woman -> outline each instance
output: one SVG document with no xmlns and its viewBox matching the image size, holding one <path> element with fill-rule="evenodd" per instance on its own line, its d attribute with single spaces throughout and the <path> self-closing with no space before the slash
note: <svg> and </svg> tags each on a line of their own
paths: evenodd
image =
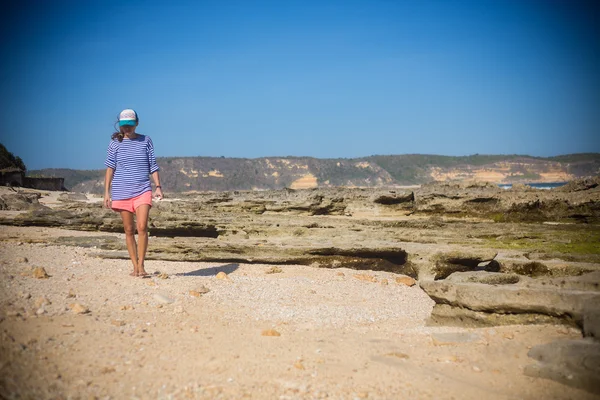
<svg viewBox="0 0 600 400">
<path fill-rule="evenodd" d="M 107 152 L 105 181 L 104 206 L 120 213 L 123 222 L 127 247 L 134 268 L 131 276 L 145 277 L 149 276 L 144 267 L 144 263 L 148 242 L 148 222 L 149 212 L 152 205 L 152 192 L 149 175 L 151 175 L 156 186 L 155 196 L 159 199 L 163 198 L 159 175 L 159 168 L 156 162 L 152 140 L 149 136 L 142 135 L 135 132 L 139 122 L 137 113 L 131 109 L 126 109 L 120 113 L 118 121 L 119 129 L 112 136 Z M 136 226 L 138 234 L 138 241 L 136 244 L 135 233 Z M 137 224 L 133 222 L 135 213 Z"/>
</svg>

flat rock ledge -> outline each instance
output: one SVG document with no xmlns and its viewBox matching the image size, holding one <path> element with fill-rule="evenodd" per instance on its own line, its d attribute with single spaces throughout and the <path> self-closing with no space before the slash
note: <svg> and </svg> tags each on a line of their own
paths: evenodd
<svg viewBox="0 0 600 400">
<path fill-rule="evenodd" d="M 594 272 L 579 276 L 558 278 L 533 278 L 511 274 L 496 273 L 483 271 L 456 272 L 444 280 L 432 280 L 420 281 L 420 286 L 436 303 L 431 319 L 431 323 L 447 323 L 454 318 L 457 324 L 464 320 L 468 325 L 486 325 L 518 323 L 548 323 L 551 317 L 560 323 L 575 324 L 583 328 L 585 310 L 597 310 L 589 304 L 600 305 L 600 272 Z"/>
<path fill-rule="evenodd" d="M 257 249 L 250 246 L 218 245 L 204 246 L 198 251 L 183 247 L 179 253 L 176 248 L 161 248 L 156 246 L 149 250 L 146 259 L 151 260 L 203 262 L 222 262 L 256 264 L 297 265 L 305 265 L 320 268 L 348 268 L 358 270 L 369 270 L 382 271 L 406 275 L 416 278 L 418 273 L 416 266 L 408 260 L 406 251 L 399 248 L 339 248 L 325 247 L 321 248 L 313 247 L 289 247 L 284 249 L 273 246 L 262 246 Z M 127 251 L 103 251 L 94 253 L 98 258 L 113 259 L 130 259 Z M 115 243 L 103 243 L 99 241 L 96 243 L 110 247 Z M 66 240 L 61 242 L 66 245 Z"/>
</svg>

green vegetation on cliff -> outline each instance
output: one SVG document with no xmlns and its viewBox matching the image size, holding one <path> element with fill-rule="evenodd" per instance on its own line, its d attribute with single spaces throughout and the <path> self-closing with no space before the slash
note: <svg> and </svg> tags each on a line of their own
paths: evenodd
<svg viewBox="0 0 600 400">
<path fill-rule="evenodd" d="M 423 184 L 433 180 L 432 172 L 447 173 L 460 179 L 472 175 L 474 170 L 497 171 L 502 170 L 508 180 L 516 182 L 534 182 L 542 177 L 543 172 L 560 171 L 578 178 L 600 174 L 600 153 L 585 153 L 544 158 L 521 155 L 491 155 L 447 156 L 414 154 L 400 155 L 380 155 L 351 159 L 320 159 L 309 157 L 266 157 L 253 159 L 214 157 L 178 157 L 158 158 L 163 185 L 167 191 L 174 192 L 190 191 L 272 189 L 279 189 L 291 186 L 293 182 L 311 175 L 316 178 L 319 186 L 356 186 L 363 187 Z M 95 193 L 102 193 L 104 170 L 45 169 L 30 172 L 30 176 L 64 177 L 67 189 Z"/>
<path fill-rule="evenodd" d="M 21 158 L 12 154 L 14 153 L 9 152 L 5 146 L 0 143 L 0 169 L 4 169 L 15 168 L 24 171 L 27 169 L 25 164 Z"/>
</svg>

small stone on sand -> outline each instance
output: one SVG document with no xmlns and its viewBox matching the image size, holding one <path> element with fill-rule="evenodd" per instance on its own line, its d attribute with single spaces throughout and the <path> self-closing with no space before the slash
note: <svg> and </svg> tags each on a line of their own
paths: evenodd
<svg viewBox="0 0 600 400">
<path fill-rule="evenodd" d="M 409 357 L 408 355 L 403 353 L 397 352 L 393 352 L 386 354 L 386 356 L 399 358 L 402 359 L 408 359 Z"/>
<path fill-rule="evenodd" d="M 396 283 L 399 284 L 405 285 L 411 287 L 415 285 L 416 284 L 416 280 L 410 277 L 406 276 L 401 276 L 403 277 L 397 277 L 396 279 Z"/>
<path fill-rule="evenodd" d="M 222 271 L 218 273 L 217 272 L 216 279 L 222 280 L 224 280 L 228 279 L 228 277 L 226 273 Z"/>
<path fill-rule="evenodd" d="M 262 336 L 281 336 L 281 334 L 277 331 L 273 329 L 269 329 L 267 330 L 263 330 L 262 332 Z"/>
<path fill-rule="evenodd" d="M 45 279 L 49 278 L 49 276 L 46 271 L 43 267 L 37 267 L 33 269 L 32 275 L 33 277 L 39 279 Z"/>
<path fill-rule="evenodd" d="M 82 305 L 79 303 L 71 303 L 73 304 L 69 304 L 69 307 L 73 313 L 78 314 L 85 314 L 90 312 L 90 310 L 86 307 Z"/>
<path fill-rule="evenodd" d="M 356 279 L 369 282 L 377 282 L 377 278 L 375 276 L 366 274 L 357 274 L 353 275 Z"/>
<path fill-rule="evenodd" d="M 196 290 L 200 293 L 203 294 L 205 294 L 210 292 L 210 289 L 203 285 L 201 286 Z"/>
<path fill-rule="evenodd" d="M 39 298 L 35 301 L 35 307 L 38 308 L 43 307 L 43 306 L 52 304 L 48 298 L 44 296 Z"/>
<path fill-rule="evenodd" d="M 462 360 L 454 355 L 448 355 L 437 358 L 438 363 L 439 362 L 446 363 L 452 363 L 461 362 Z"/>
</svg>

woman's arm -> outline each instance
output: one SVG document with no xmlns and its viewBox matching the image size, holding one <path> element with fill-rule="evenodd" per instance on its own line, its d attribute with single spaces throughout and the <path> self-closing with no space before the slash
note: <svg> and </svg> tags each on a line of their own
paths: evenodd
<svg viewBox="0 0 600 400">
<path fill-rule="evenodd" d="M 162 199 L 163 197 L 162 186 L 161 188 L 159 173 L 160 172 L 156 171 L 151 174 L 151 175 L 155 183 L 156 189 L 155 193 L 155 197 Z"/>
<path fill-rule="evenodd" d="M 155 195 L 158 199 L 163 199 L 163 194 L 159 174 L 159 167 L 156 161 L 156 158 L 154 152 L 154 148 L 152 140 L 149 136 L 146 136 L 147 140 L 147 148 L 148 160 L 150 168 L 150 173 L 155 183 L 156 188 Z"/>
<path fill-rule="evenodd" d="M 103 206 L 106 208 L 111 208 L 111 204 L 110 189 L 112 181 L 114 174 L 114 169 L 109 167 L 107 167 L 105 175 L 104 188 L 105 188 L 104 193 L 104 197 Z"/>
</svg>

